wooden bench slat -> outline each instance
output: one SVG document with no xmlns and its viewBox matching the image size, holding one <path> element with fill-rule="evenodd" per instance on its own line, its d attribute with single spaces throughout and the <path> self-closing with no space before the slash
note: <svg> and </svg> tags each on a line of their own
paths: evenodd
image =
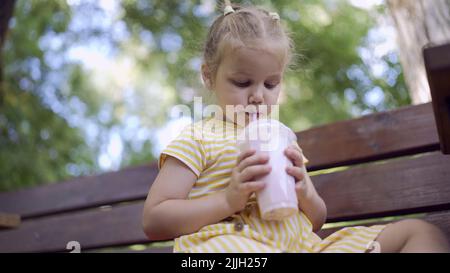
<svg viewBox="0 0 450 273">
<path fill-rule="evenodd" d="M 427 69 L 431 71 L 439 71 L 446 70 L 450 69 L 450 43 L 446 43 L 441 45 L 429 46 L 424 47 L 423 52 L 425 64 Z"/>
<path fill-rule="evenodd" d="M 370 115 L 359 118 L 326 125 L 296 133 L 305 155 L 310 161 L 308 170 L 314 170 L 366 162 L 404 155 L 439 150 L 439 141 L 431 103 L 405 107 L 390 111 Z"/>
<path fill-rule="evenodd" d="M 430 89 L 435 117 L 441 145 L 441 150 L 446 154 L 450 154 L 450 43 L 444 45 L 424 48 L 423 52 L 426 71 Z"/>
<path fill-rule="evenodd" d="M 329 222 L 342 221 L 363 218 L 367 218 L 409 213 L 421 212 L 425 210 L 438 210 L 448 208 L 450 203 L 450 156 L 444 155 L 439 152 L 433 152 L 414 158 L 404 158 L 380 164 L 372 164 L 351 168 L 344 171 L 314 176 L 312 180 L 318 192 L 327 204 Z"/>
<path fill-rule="evenodd" d="M 106 210 L 90 210 L 52 216 L 25 221 L 22 224 L 18 229 L 11 230 L 7 230 L 0 232 L 0 252 L 55 252 L 66 251 L 66 246 L 69 241 L 78 241 L 82 249 L 97 248 L 106 247 L 114 245 L 124 245 L 149 242 L 142 230 L 141 225 L 141 220 L 143 205 L 143 201 L 136 204 L 125 205 Z"/>
<path fill-rule="evenodd" d="M 0 210 L 6 213 L 11 213 L 20 214 L 23 219 L 49 214 L 86 208 L 93 207 L 120 202 L 137 200 L 146 198 L 151 184 L 155 178 L 158 171 L 156 163 L 152 163 L 147 165 L 127 168 L 119 171 L 107 173 L 95 176 L 83 177 L 60 183 L 47 185 L 13 192 L 6 192 L 0 193 Z"/>
</svg>

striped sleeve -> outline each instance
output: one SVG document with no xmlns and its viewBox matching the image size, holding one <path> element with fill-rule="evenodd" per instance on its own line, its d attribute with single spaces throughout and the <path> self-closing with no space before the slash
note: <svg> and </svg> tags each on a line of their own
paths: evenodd
<svg viewBox="0 0 450 273">
<path fill-rule="evenodd" d="M 172 141 L 169 144 L 161 153 L 159 158 L 158 165 L 159 169 L 161 169 L 168 155 L 176 158 L 182 162 L 193 171 L 196 175 L 198 177 L 205 167 L 206 163 L 206 159 L 205 152 L 202 142 L 194 137 L 193 126 L 192 124 L 185 127 L 177 137 Z"/>
<path fill-rule="evenodd" d="M 310 161 L 305 157 L 303 153 L 302 152 L 303 161 L 305 165 Z M 297 142 L 298 141 L 294 141 L 292 142 L 298 149 L 302 150 Z"/>
</svg>

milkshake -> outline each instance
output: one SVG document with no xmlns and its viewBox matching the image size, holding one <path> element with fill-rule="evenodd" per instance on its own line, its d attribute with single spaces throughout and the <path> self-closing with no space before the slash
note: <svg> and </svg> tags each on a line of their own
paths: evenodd
<svg viewBox="0 0 450 273">
<path fill-rule="evenodd" d="M 256 193 L 257 201 L 262 219 L 267 220 L 282 220 L 298 212 L 298 202 L 295 190 L 295 178 L 286 172 L 286 167 L 293 165 L 290 159 L 285 156 L 284 151 L 293 141 L 297 141 L 296 135 L 286 126 L 277 120 L 264 118 L 260 119 L 255 119 L 253 115 L 251 121 L 238 137 L 238 145 L 241 152 L 250 148 L 269 154 L 269 163 L 272 168 L 270 173 L 261 177 L 255 179 L 265 182 L 265 188 Z"/>
</svg>

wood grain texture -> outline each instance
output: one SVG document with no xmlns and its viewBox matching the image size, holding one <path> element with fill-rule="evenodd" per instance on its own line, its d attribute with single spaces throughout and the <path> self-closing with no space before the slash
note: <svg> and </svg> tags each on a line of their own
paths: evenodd
<svg viewBox="0 0 450 273">
<path fill-rule="evenodd" d="M 434 152 L 415 158 L 405 158 L 380 164 L 365 165 L 348 169 L 344 171 L 315 176 L 311 178 L 319 194 L 327 204 L 329 221 L 339 221 L 382 216 L 394 215 L 398 213 L 411 213 L 434 210 L 444 209 L 448 207 L 450 203 L 450 156 L 443 155 L 439 152 Z"/>
<path fill-rule="evenodd" d="M 315 170 L 366 162 L 400 156 L 438 150 L 439 142 L 431 103 L 401 108 L 391 111 L 374 114 L 355 119 L 330 124 L 297 133 L 298 141 L 303 150 L 305 155 L 310 161 L 307 170 Z"/>
<path fill-rule="evenodd" d="M 425 48 L 423 52 L 428 81 L 430 87 L 433 106 L 442 152 L 446 154 L 450 154 L 450 44 L 445 44 L 445 45 L 429 47 Z"/>
<path fill-rule="evenodd" d="M 158 172 L 156 162 L 148 165 L 128 168 L 115 172 L 107 173 L 95 176 L 75 178 L 69 181 L 32 188 L 14 192 L 6 192 L 0 193 L 0 207 L 3 212 L 20 214 L 24 219 L 44 215 L 93 207 L 127 201 L 142 199 L 146 197 L 150 187 Z"/>
<path fill-rule="evenodd" d="M 82 250 L 96 247 L 98 248 L 116 245 L 123 245 L 144 242 L 148 241 L 141 227 L 141 216 L 144 203 L 140 202 L 137 204 L 124 205 L 116 208 L 102 210 L 98 209 L 59 215 L 25 221 L 18 229 L 11 230 L 7 230 L 0 232 L 0 252 L 56 252 L 65 251 L 67 244 L 72 241 L 78 241 Z"/>
</svg>

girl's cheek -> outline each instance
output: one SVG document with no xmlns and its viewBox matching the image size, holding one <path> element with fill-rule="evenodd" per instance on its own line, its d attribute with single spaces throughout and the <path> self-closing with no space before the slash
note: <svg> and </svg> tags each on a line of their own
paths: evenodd
<svg viewBox="0 0 450 273">
<path fill-rule="evenodd" d="M 234 89 L 231 93 L 230 91 L 231 96 L 235 102 L 241 102 L 242 99 L 246 99 L 247 97 L 247 92 L 246 92 L 243 90 Z"/>
<path fill-rule="evenodd" d="M 273 105 L 277 104 L 278 99 L 279 95 L 279 92 L 275 92 L 271 94 L 268 94 L 265 101 L 266 101 L 268 105 Z"/>
</svg>

